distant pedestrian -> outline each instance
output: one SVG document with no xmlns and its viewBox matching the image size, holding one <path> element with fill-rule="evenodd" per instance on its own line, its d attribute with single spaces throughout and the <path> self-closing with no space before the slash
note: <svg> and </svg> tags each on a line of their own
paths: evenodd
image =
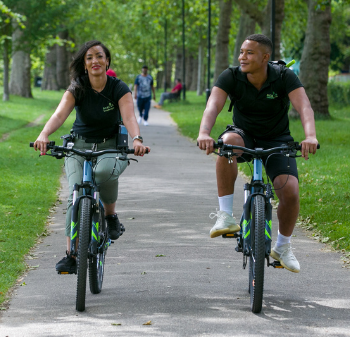
<svg viewBox="0 0 350 337">
<path fill-rule="evenodd" d="M 109 68 L 106 73 L 106 75 L 113 77 L 117 77 L 117 75 L 115 71 L 113 69 Z"/>
<path fill-rule="evenodd" d="M 145 64 L 142 68 L 142 73 L 136 77 L 134 85 L 134 97 L 137 101 L 138 111 L 139 109 L 139 114 L 138 123 L 141 124 L 143 117 L 144 125 L 148 125 L 147 119 L 148 121 L 149 110 L 151 105 L 152 93 L 153 91 L 153 99 L 156 100 L 155 91 L 153 84 L 153 80 L 152 76 L 148 74 L 148 68 Z"/>
</svg>

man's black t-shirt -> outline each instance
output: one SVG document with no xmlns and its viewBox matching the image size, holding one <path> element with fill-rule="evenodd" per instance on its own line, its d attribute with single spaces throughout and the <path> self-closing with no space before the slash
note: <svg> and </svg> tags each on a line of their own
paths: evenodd
<svg viewBox="0 0 350 337">
<path fill-rule="evenodd" d="M 238 127 L 256 139 L 272 139 L 277 136 L 290 133 L 289 128 L 288 112 L 290 103 L 287 95 L 292 91 L 302 86 L 297 76 L 289 69 L 276 65 L 268 64 L 268 78 L 260 90 L 258 90 L 248 81 L 246 73 L 241 72 L 240 67 L 229 68 L 220 74 L 215 86 L 223 90 L 228 94 L 232 94 L 236 99 L 234 106 L 233 117 L 233 123 Z"/>
<path fill-rule="evenodd" d="M 90 88 L 86 89 L 85 96 L 80 101 L 76 99 L 75 105 L 76 115 L 76 119 L 73 125 L 73 129 L 74 133 L 89 138 L 106 138 L 110 137 L 117 132 L 116 126 L 121 119 L 118 105 L 118 101 L 126 94 L 130 92 L 129 87 L 122 81 L 113 77 L 107 76 L 107 82 L 105 87 L 100 94 L 95 92 Z"/>
</svg>

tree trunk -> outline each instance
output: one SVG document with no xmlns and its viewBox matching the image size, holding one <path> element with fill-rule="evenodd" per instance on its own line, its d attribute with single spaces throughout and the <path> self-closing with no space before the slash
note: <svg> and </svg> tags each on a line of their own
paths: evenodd
<svg viewBox="0 0 350 337">
<path fill-rule="evenodd" d="M 13 27 L 14 29 L 12 36 L 12 66 L 10 84 L 10 94 L 17 95 L 27 98 L 33 98 L 31 90 L 31 65 L 30 52 L 26 49 L 27 45 L 22 39 L 23 34 L 17 23 L 14 23 Z"/>
<path fill-rule="evenodd" d="M 9 36 L 10 24 L 6 24 L 4 28 L 4 35 L 5 37 L 3 50 L 4 48 L 3 60 L 4 66 L 3 85 L 3 101 L 8 101 L 9 99 L 9 61 L 10 47 Z"/>
<path fill-rule="evenodd" d="M 188 90 L 195 91 L 197 89 L 198 71 L 198 58 L 193 57 L 192 62 L 192 80 L 191 85 L 188 89 Z"/>
<path fill-rule="evenodd" d="M 54 46 L 50 47 L 50 48 L 47 54 L 46 53 L 45 62 L 44 73 L 41 88 L 41 90 L 59 90 L 59 88 L 57 80 L 57 69 L 56 65 L 57 61 L 57 48 L 55 44 Z"/>
<path fill-rule="evenodd" d="M 167 68 L 166 66 L 167 70 L 165 76 L 163 79 L 165 81 L 166 81 L 163 86 L 164 88 L 166 84 L 166 88 L 169 89 L 171 86 L 171 81 L 172 69 L 172 65 L 173 65 L 172 61 L 167 61 Z"/>
<path fill-rule="evenodd" d="M 247 36 L 248 36 L 255 33 L 255 21 L 249 15 L 242 11 L 239 24 L 239 30 L 237 35 L 235 44 L 233 62 L 233 66 L 239 66 L 239 63 L 238 58 L 240 53 L 240 49 L 242 44 Z"/>
<path fill-rule="evenodd" d="M 159 70 L 157 73 L 156 78 L 157 84 L 156 89 L 158 90 L 162 88 L 162 84 L 164 80 L 164 72 L 163 70 Z"/>
<path fill-rule="evenodd" d="M 305 39 L 304 46 L 300 63 L 300 79 L 303 84 L 312 106 L 315 113 L 329 118 L 327 89 L 328 77 L 328 71 L 330 60 L 330 50 L 331 52 L 330 39 L 331 7 L 328 3 L 324 9 L 316 9 L 317 1 L 312 0 L 308 0 L 308 20 Z M 297 117 L 299 116 L 295 110 L 291 110 L 290 117 Z"/>
<path fill-rule="evenodd" d="M 275 3 L 275 39 L 274 43 L 275 49 L 275 60 L 280 60 L 281 58 L 281 34 L 282 26 L 285 15 L 284 9 L 285 1 L 286 0 L 276 0 Z"/>
<path fill-rule="evenodd" d="M 57 80 L 58 88 L 61 89 L 67 89 L 70 83 L 69 72 L 70 57 L 70 53 L 67 49 L 67 45 L 65 42 L 62 46 L 58 45 L 57 46 L 57 69 L 56 67 L 57 75 Z M 58 35 L 60 39 L 64 40 L 68 40 L 69 35 L 67 30 L 60 32 Z"/>
<path fill-rule="evenodd" d="M 182 48 L 178 47 L 176 50 L 176 54 L 175 71 L 175 79 L 178 78 L 180 78 L 183 82 L 182 76 L 183 70 L 182 53 Z"/>
<path fill-rule="evenodd" d="M 220 8 L 219 21 L 219 25 L 217 34 L 216 39 L 215 67 L 214 74 L 214 83 L 218 77 L 223 71 L 229 67 L 229 36 L 231 25 L 232 0 L 220 0 L 219 4 Z"/>
<path fill-rule="evenodd" d="M 201 96 L 203 94 L 204 86 L 201 84 L 204 83 L 203 76 L 203 68 L 204 50 L 203 39 L 201 39 L 198 49 L 198 68 L 197 75 L 198 73 L 197 82 L 197 96 Z"/>
<path fill-rule="evenodd" d="M 258 8 L 257 5 L 249 1 L 245 0 L 235 0 L 242 10 L 248 14 L 252 19 L 256 21 L 262 30 L 262 34 L 267 36 L 271 38 L 271 0 L 269 0 L 265 8 L 261 12 Z M 280 50 L 281 32 L 282 24 L 284 17 L 284 6 L 285 0 L 275 0 L 275 39 L 274 43 L 275 49 L 275 59 L 277 60 L 281 58 Z"/>
<path fill-rule="evenodd" d="M 192 81 L 193 71 L 192 73 L 193 67 L 193 56 L 187 53 L 187 56 L 185 57 L 186 61 L 186 76 L 185 81 L 186 87 L 189 91 L 190 86 L 191 88 Z"/>
</svg>

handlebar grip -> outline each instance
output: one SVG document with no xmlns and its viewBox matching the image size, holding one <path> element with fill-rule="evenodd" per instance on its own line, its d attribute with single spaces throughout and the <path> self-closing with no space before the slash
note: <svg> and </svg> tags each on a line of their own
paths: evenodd
<svg viewBox="0 0 350 337">
<path fill-rule="evenodd" d="M 55 141 L 51 141 L 48 143 L 48 147 L 50 147 L 55 145 Z M 30 142 L 30 146 L 29 144 L 30 147 L 34 147 L 34 142 Z"/>
<path fill-rule="evenodd" d="M 296 145 L 296 150 L 301 151 L 302 147 L 302 146 L 300 143 L 297 147 Z M 317 149 L 320 149 L 320 144 L 317 144 Z"/>
</svg>

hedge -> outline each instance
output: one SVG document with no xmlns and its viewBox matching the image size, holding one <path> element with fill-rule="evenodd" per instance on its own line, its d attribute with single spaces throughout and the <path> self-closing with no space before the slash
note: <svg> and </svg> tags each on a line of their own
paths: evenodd
<svg viewBox="0 0 350 337">
<path fill-rule="evenodd" d="M 350 104 L 350 82 L 341 82 L 329 81 L 328 86 L 328 94 L 329 104 L 334 104 L 342 106 L 349 106 Z"/>
</svg>

